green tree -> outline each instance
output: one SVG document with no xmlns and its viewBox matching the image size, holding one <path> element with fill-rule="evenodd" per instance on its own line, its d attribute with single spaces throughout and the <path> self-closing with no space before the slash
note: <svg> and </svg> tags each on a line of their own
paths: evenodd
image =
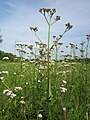
<svg viewBox="0 0 90 120">
<path fill-rule="evenodd" d="M 0 35 L 0 43 L 2 43 L 3 39 L 2 40 L 2 35 Z M 0 29 L 0 31 L 1 31 L 1 30 Z"/>
</svg>

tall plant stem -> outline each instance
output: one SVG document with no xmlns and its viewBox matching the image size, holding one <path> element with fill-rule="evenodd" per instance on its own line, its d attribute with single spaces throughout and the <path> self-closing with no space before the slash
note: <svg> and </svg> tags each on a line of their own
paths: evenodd
<svg viewBox="0 0 90 120">
<path fill-rule="evenodd" d="M 48 108 L 48 120 L 49 120 L 49 119 L 51 116 L 51 111 L 50 107 L 49 100 L 51 96 L 51 85 L 50 72 L 50 36 L 51 24 L 50 26 L 51 22 L 51 16 L 50 19 L 48 26 L 48 51 L 47 55 L 48 61 L 48 68 L 47 73 L 48 77 L 47 90 L 47 96 L 48 106 L 47 110 Z"/>
<path fill-rule="evenodd" d="M 87 40 L 86 51 L 86 58 L 88 58 L 88 53 L 89 41 L 89 37 Z"/>
<path fill-rule="evenodd" d="M 56 43 L 56 54 L 55 67 L 55 81 L 57 84 L 57 67 L 58 55 L 58 43 Z"/>
<path fill-rule="evenodd" d="M 35 31 L 35 35 L 41 44 L 42 43 L 43 43 L 41 39 L 40 39 L 36 33 Z"/>
<path fill-rule="evenodd" d="M 72 46 L 70 49 L 70 61 L 72 58 Z"/>
<path fill-rule="evenodd" d="M 86 112 L 86 120 L 90 120 L 88 118 L 88 112 Z"/>
<path fill-rule="evenodd" d="M 2 82 L 4 86 L 8 89 L 10 89 L 6 83 L 4 82 Z"/>
<path fill-rule="evenodd" d="M 56 43 L 56 64 L 58 60 L 58 45 L 57 44 L 59 43 Z"/>
</svg>

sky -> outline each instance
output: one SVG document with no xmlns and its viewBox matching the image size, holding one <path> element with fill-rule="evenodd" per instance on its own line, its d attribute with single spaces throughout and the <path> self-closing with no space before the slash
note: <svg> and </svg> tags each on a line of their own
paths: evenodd
<svg viewBox="0 0 90 120">
<path fill-rule="evenodd" d="M 0 35 L 1 33 L 3 37 L 3 41 L 0 45 L 0 50 L 4 50 L 3 51 L 15 54 L 15 43 L 19 42 L 21 43 L 34 44 L 34 42 L 38 40 L 36 38 L 34 35 L 29 29 L 30 26 L 37 26 L 39 30 L 38 33 L 40 37 L 44 42 L 45 43 L 47 43 L 47 25 L 45 20 L 43 16 L 39 13 L 39 9 L 42 8 L 56 8 L 56 12 L 57 11 L 55 15 L 57 15 L 61 16 L 61 20 L 57 22 L 52 26 L 51 33 L 52 36 L 55 35 L 57 36 L 62 33 L 65 29 L 65 24 L 69 22 L 73 25 L 73 28 L 65 34 L 61 41 L 62 42 L 66 45 L 67 45 L 71 42 L 75 43 L 76 44 L 80 44 L 81 41 L 86 41 L 86 34 L 89 34 L 90 32 L 90 0 L 0 0 L 0 30 L 1 28 Z M 90 49 L 90 44 L 89 46 L 89 51 Z M 63 46 L 62 49 L 65 49 Z"/>
</svg>

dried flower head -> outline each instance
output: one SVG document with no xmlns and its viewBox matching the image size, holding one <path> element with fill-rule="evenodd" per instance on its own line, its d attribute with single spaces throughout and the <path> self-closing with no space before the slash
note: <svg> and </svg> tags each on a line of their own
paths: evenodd
<svg viewBox="0 0 90 120">
<path fill-rule="evenodd" d="M 35 42 L 37 46 L 39 43 L 39 42 Z"/>
<path fill-rule="evenodd" d="M 56 16 L 55 20 L 57 21 L 60 20 L 60 16 Z"/>
<path fill-rule="evenodd" d="M 76 43 L 75 49 L 78 49 L 78 45 Z"/>
<path fill-rule="evenodd" d="M 60 46 L 64 44 L 61 42 L 59 42 L 58 45 L 60 45 Z"/>
<path fill-rule="evenodd" d="M 66 48 L 68 48 L 68 45 L 66 45 Z"/>
<path fill-rule="evenodd" d="M 28 45 L 27 47 L 31 50 L 32 50 L 34 45 Z"/>
<path fill-rule="evenodd" d="M 53 9 L 47 8 L 43 8 L 39 9 L 39 12 L 45 16 L 45 13 L 47 13 L 52 16 L 56 11 L 56 9 L 54 7 Z"/>
<path fill-rule="evenodd" d="M 56 9 L 54 8 L 50 10 L 50 15 L 52 16 L 55 12 L 56 14 Z"/>
<path fill-rule="evenodd" d="M 56 9 L 54 8 L 52 10 L 54 14 L 56 11 Z"/>
<path fill-rule="evenodd" d="M 90 37 L 90 34 L 85 35 L 88 37 Z"/>
<path fill-rule="evenodd" d="M 66 24 L 65 23 L 67 30 L 69 30 L 73 27 L 70 23 L 70 22 Z"/>
<path fill-rule="evenodd" d="M 53 37 L 54 38 L 56 38 L 55 34 Z"/>
<path fill-rule="evenodd" d="M 38 28 L 36 27 L 29 27 L 31 31 L 36 32 L 38 31 Z"/>
<path fill-rule="evenodd" d="M 44 7 L 45 10 L 47 13 L 50 12 L 51 9 L 50 8 L 46 8 L 46 10 Z"/>
<path fill-rule="evenodd" d="M 17 46 L 21 46 L 22 47 L 23 46 L 24 47 L 28 45 L 25 43 L 16 43 Z"/>
<path fill-rule="evenodd" d="M 84 49 L 80 49 L 80 52 L 83 53 L 86 51 Z"/>
<path fill-rule="evenodd" d="M 73 48 L 75 47 L 75 44 L 73 43 L 68 43 L 72 46 L 70 47 Z"/>
<path fill-rule="evenodd" d="M 65 51 L 61 50 L 62 53 Z"/>
<path fill-rule="evenodd" d="M 40 10 L 39 8 L 39 12 L 45 15 L 46 9 L 45 8 L 41 8 Z"/>
<path fill-rule="evenodd" d="M 83 45 L 87 42 L 83 41 L 79 44 Z"/>
</svg>

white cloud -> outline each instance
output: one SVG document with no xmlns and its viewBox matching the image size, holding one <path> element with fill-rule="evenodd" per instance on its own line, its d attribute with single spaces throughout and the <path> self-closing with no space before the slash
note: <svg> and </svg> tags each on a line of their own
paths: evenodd
<svg viewBox="0 0 90 120">
<path fill-rule="evenodd" d="M 17 6 L 11 2 L 5 1 L 7 2 L 4 2 L 7 6 L 16 8 Z"/>
</svg>

